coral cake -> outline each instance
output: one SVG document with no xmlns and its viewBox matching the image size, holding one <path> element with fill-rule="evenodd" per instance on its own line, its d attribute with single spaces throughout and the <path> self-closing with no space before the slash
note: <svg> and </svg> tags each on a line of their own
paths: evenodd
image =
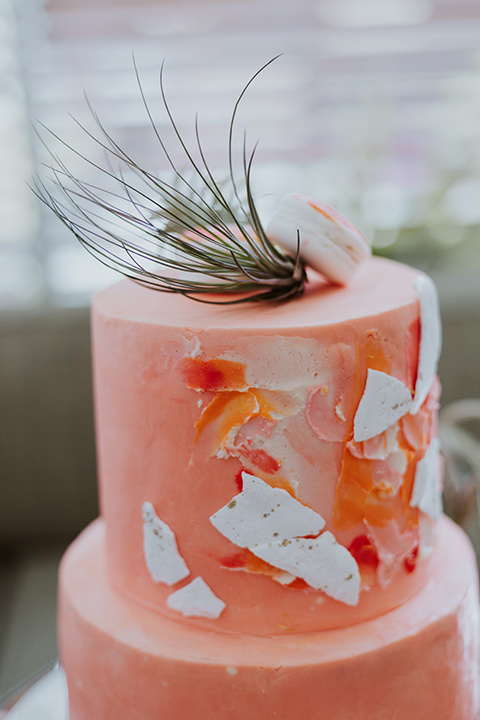
<svg viewBox="0 0 480 720">
<path fill-rule="evenodd" d="M 361 233 L 337 212 L 300 194 L 287 195 L 265 230 L 250 187 L 254 148 L 249 156 L 244 134 L 241 182 L 235 179 L 233 141 L 237 106 L 257 73 L 242 91 L 231 115 L 226 180 L 218 181 L 208 166 L 196 123 L 193 151 L 184 142 L 161 87 L 164 110 L 188 170 L 180 173 L 149 111 L 155 136 L 175 178 L 171 184 L 138 166 L 99 124 L 101 147 L 109 153 L 108 188 L 115 178 L 120 188 L 113 192 L 74 177 L 63 162 L 52 170 L 64 197 L 60 202 L 42 185 L 38 194 L 91 253 L 129 278 L 96 296 L 93 306 L 93 356 L 101 515 L 67 551 L 60 570 L 59 651 L 67 677 L 71 720 L 476 720 L 478 709 L 478 598 L 476 561 L 469 542 L 460 529 L 442 515 L 442 464 L 436 426 L 440 386 L 435 372 L 442 342 L 437 295 L 433 281 L 420 271 L 374 257 Z"/>
<path fill-rule="evenodd" d="M 180 296 L 157 293 L 126 280 L 96 296 L 93 309 L 94 371 L 102 518 L 91 525 L 69 549 L 62 564 L 59 627 L 61 660 L 68 679 L 70 720 L 361 720 L 475 720 L 477 713 L 477 583 L 474 553 L 462 531 L 442 515 L 440 454 L 436 428 L 439 388 L 436 374 L 440 333 L 435 287 L 426 275 L 389 260 L 371 259 L 362 264 L 347 286 L 331 285 L 311 270 L 305 293 L 286 302 L 212 306 Z"/>
</svg>

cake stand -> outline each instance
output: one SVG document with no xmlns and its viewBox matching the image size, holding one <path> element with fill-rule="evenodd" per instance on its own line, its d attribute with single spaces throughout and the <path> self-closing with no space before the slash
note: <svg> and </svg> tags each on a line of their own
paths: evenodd
<svg viewBox="0 0 480 720">
<path fill-rule="evenodd" d="M 40 678 L 36 678 L 22 690 L 17 693 L 3 704 L 0 709 L 0 720 L 68 720 L 68 701 L 66 681 L 62 670 L 58 665 L 44 673 Z"/>
</svg>

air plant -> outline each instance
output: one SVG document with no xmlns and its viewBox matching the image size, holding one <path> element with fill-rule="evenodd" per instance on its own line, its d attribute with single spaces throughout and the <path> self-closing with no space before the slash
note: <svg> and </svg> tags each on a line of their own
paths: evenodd
<svg viewBox="0 0 480 720">
<path fill-rule="evenodd" d="M 106 152 L 107 168 L 101 167 L 84 156 L 52 133 L 55 138 L 115 184 L 116 190 L 108 190 L 76 178 L 64 162 L 48 148 L 52 162 L 48 167 L 53 174 L 54 189 L 50 190 L 44 181 L 37 180 L 36 193 L 87 250 L 101 262 L 146 287 L 169 293 L 178 293 L 206 303 L 240 303 L 250 301 L 281 301 L 302 293 L 306 280 L 305 268 L 299 254 L 300 238 L 295 256 L 288 255 L 268 239 L 258 213 L 251 187 L 252 167 L 257 145 L 248 154 L 245 132 L 243 136 L 241 180 L 236 180 L 233 165 L 233 138 L 236 117 L 241 100 L 256 77 L 277 58 L 273 58 L 257 71 L 244 87 L 233 107 L 228 133 L 228 176 L 218 181 L 209 167 L 201 142 L 197 115 L 195 119 L 195 150 L 198 160 L 182 138 L 166 98 L 163 79 L 164 63 L 161 67 L 159 81 L 163 106 L 187 165 L 187 170 L 179 170 L 158 129 L 148 105 L 135 63 L 134 68 L 143 104 L 154 134 L 173 173 L 174 180 L 170 183 L 141 167 L 113 139 L 89 103 L 89 107 L 99 132 L 97 137 L 78 123 L 84 132 Z M 113 169 L 113 162 L 119 163 L 120 170 Z M 218 297 L 233 294 L 235 298 Z"/>
</svg>

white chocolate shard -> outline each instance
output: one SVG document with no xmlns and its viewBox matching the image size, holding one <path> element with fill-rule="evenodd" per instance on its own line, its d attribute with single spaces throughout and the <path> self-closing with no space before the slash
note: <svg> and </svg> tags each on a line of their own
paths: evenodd
<svg viewBox="0 0 480 720">
<path fill-rule="evenodd" d="M 434 551 L 436 537 L 435 528 L 436 523 L 434 519 L 425 513 L 420 513 L 419 522 L 419 533 L 420 537 L 419 558 L 422 559 L 429 557 Z"/>
<path fill-rule="evenodd" d="M 349 605 L 356 605 L 358 601 L 360 578 L 357 563 L 346 548 L 338 544 L 334 536 L 327 531 L 319 535 L 325 524 L 324 519 L 317 513 L 293 498 L 285 490 L 273 488 L 259 478 L 243 472 L 243 491 L 210 518 L 213 525 L 226 537 L 240 547 L 248 548 L 253 554 L 289 575 L 277 578 L 278 582 L 290 582 L 295 578 L 302 578 L 313 588 L 321 590 L 328 595 Z"/>
<path fill-rule="evenodd" d="M 278 569 L 276 573 L 272 575 L 272 579 L 282 585 L 288 585 L 296 580 L 296 576 L 291 573 Z"/>
<path fill-rule="evenodd" d="M 440 463 L 440 442 L 438 438 L 434 438 L 431 442 L 423 458 L 417 462 L 415 473 L 414 482 L 410 504 L 413 507 L 418 507 L 420 510 L 436 520 L 441 516 L 443 509 L 442 505 L 440 472 L 441 468 Z"/>
<path fill-rule="evenodd" d="M 150 502 L 144 502 L 143 509 L 144 551 L 146 563 L 153 580 L 171 586 L 188 576 L 190 572 L 178 549 L 175 535 L 169 526 L 158 517 L 153 506 Z"/>
<path fill-rule="evenodd" d="M 289 538 L 308 535 L 317 535 L 325 525 L 325 520 L 317 513 L 293 498 L 286 490 L 272 487 L 258 477 L 242 472 L 243 491 L 209 518 L 212 523 L 221 534 L 240 547 L 250 549 L 253 553 L 256 546 Z"/>
<path fill-rule="evenodd" d="M 219 617 L 227 605 L 219 598 L 215 594 L 204 580 L 200 577 L 196 577 L 192 582 L 168 596 L 167 601 L 167 606 L 187 617 L 205 617 L 215 619 Z"/>
<path fill-rule="evenodd" d="M 354 441 L 359 442 L 369 440 L 385 430 L 409 411 L 412 403 L 410 391 L 401 381 L 386 373 L 380 371 L 369 369 L 365 389 L 354 418 Z"/>
<path fill-rule="evenodd" d="M 270 241 L 277 244 L 289 253 L 296 255 L 298 237 L 300 241 L 300 254 L 305 263 L 321 273 L 329 280 L 342 285 L 348 282 L 356 270 L 358 265 L 370 256 L 370 247 L 360 231 L 338 213 L 327 206 L 315 202 L 302 194 L 293 194 L 285 197 L 266 229 L 266 234 Z"/>
<path fill-rule="evenodd" d="M 349 551 L 337 542 L 332 533 L 326 531 L 315 539 L 299 538 L 294 538 L 255 547 L 253 553 L 270 564 L 303 579 L 312 587 L 322 591 L 329 596 L 346 604 L 354 606 L 358 603 L 360 584 L 360 576 L 357 563 Z"/>
<path fill-rule="evenodd" d="M 414 280 L 414 286 L 419 296 L 420 308 L 420 339 L 417 375 L 413 404 L 410 413 L 416 414 L 425 400 L 431 387 L 437 371 L 437 365 L 441 350 L 442 340 L 442 332 L 437 291 L 434 283 L 427 275 L 421 275 Z"/>
</svg>

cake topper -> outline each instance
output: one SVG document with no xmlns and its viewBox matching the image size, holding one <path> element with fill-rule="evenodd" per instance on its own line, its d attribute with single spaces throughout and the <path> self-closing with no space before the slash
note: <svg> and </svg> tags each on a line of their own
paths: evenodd
<svg viewBox="0 0 480 720">
<path fill-rule="evenodd" d="M 321 273 L 331 282 L 343 285 L 347 283 L 356 271 L 358 265 L 370 256 L 370 248 L 365 238 L 356 227 L 334 210 L 323 204 L 318 203 L 303 195 L 294 194 L 286 196 L 267 228 L 266 233 L 270 240 L 275 242 L 287 251 L 295 251 L 294 240 L 298 232 L 300 239 L 300 255 L 304 263 Z"/>
<path fill-rule="evenodd" d="M 348 280 L 356 267 L 369 253 L 368 244 L 357 230 L 332 210 L 296 195 L 286 198 L 266 231 L 261 221 L 252 192 L 252 167 L 258 143 L 248 152 L 245 131 L 243 136 L 241 181 L 236 179 L 233 164 L 233 136 L 239 105 L 251 84 L 277 57 L 260 67 L 245 85 L 234 105 L 228 130 L 228 174 L 226 179 L 218 180 L 210 168 L 202 145 L 197 115 L 194 124 L 195 136 L 194 149 L 190 149 L 180 133 L 166 97 L 164 86 L 164 62 L 161 67 L 159 80 L 162 103 L 176 140 L 186 162 L 188 169 L 180 171 L 154 120 L 146 99 L 135 62 L 134 69 L 144 107 L 155 136 L 173 174 L 173 182 L 168 182 L 139 165 L 111 136 L 89 103 L 89 107 L 99 132 L 97 137 L 77 121 L 82 130 L 105 151 L 109 167 L 103 168 L 73 148 L 47 128 L 47 132 L 90 166 L 104 174 L 107 184 L 113 182 L 116 189 L 101 188 L 75 176 L 64 162 L 52 152 L 45 141 L 41 138 L 51 157 L 54 190 L 50 190 L 44 181 L 37 179 L 35 192 L 87 250 L 102 263 L 146 287 L 169 293 L 178 293 L 198 301 L 216 304 L 232 304 L 255 301 L 282 301 L 301 294 L 307 281 L 305 266 L 309 264 L 331 281 L 342 284 Z M 113 163 L 119 163 L 120 170 L 114 170 Z M 130 174 L 139 182 L 127 179 Z"/>
</svg>

